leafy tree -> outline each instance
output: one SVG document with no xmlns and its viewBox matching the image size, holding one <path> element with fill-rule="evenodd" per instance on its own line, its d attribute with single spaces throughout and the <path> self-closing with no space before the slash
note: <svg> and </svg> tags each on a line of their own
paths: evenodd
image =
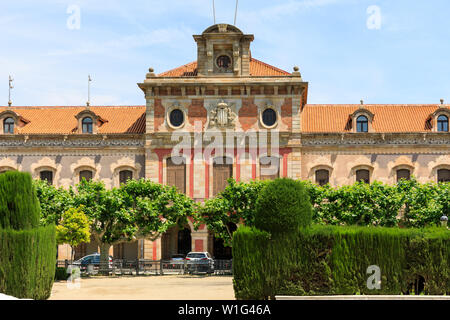
<svg viewBox="0 0 450 320">
<path fill-rule="evenodd" d="M 254 226 L 255 209 L 255 205 L 258 195 L 268 181 L 253 181 L 248 183 L 238 182 L 231 178 L 229 178 L 227 187 L 214 198 L 206 200 L 203 204 L 197 205 L 194 227 L 197 228 L 202 224 L 206 224 L 209 230 L 213 231 L 217 238 L 223 239 L 225 246 L 231 246 L 232 235 L 231 224 L 243 224 L 250 226 Z"/>
<path fill-rule="evenodd" d="M 83 212 L 83 206 L 78 208 L 71 208 L 64 212 L 61 219 L 60 223 L 56 227 L 56 239 L 58 244 L 69 244 L 71 248 L 71 260 L 74 261 L 74 248 L 80 244 L 90 241 L 90 223 L 88 218 Z"/>
<path fill-rule="evenodd" d="M 74 207 L 73 200 L 73 195 L 74 193 L 72 187 L 68 190 L 64 189 L 63 187 L 57 188 L 46 181 L 37 179 L 36 178 L 33 182 L 36 192 L 38 198 L 40 203 L 41 212 L 40 223 L 42 225 L 54 224 L 58 224 L 61 219 L 63 213 L 70 208 Z"/>
<path fill-rule="evenodd" d="M 139 180 L 129 180 L 127 184 L 122 184 L 120 188 L 114 188 L 108 191 L 102 182 L 90 181 L 88 182 L 84 180 L 77 185 L 77 192 L 74 196 L 75 206 L 84 205 L 84 211 L 91 221 L 91 233 L 100 247 L 101 266 L 107 266 L 109 258 L 109 251 L 111 246 L 118 243 L 132 241 L 139 239 L 147 239 L 154 240 L 171 227 L 176 224 L 184 225 L 187 221 L 187 215 L 192 214 L 193 208 L 193 201 L 184 195 L 177 193 L 175 188 L 154 183 L 148 180 L 143 179 Z"/>
</svg>

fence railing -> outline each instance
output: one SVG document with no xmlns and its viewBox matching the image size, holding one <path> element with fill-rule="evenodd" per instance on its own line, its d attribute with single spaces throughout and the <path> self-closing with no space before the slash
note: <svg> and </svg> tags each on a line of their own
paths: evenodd
<svg viewBox="0 0 450 320">
<path fill-rule="evenodd" d="M 67 260 L 57 260 L 57 267 L 64 268 L 70 273 L 78 268 L 81 275 L 161 275 L 186 274 L 201 274 L 232 275 L 232 260 L 223 260 L 219 259 L 202 261 L 174 260 L 153 260 L 137 259 L 133 260 L 119 259 L 114 259 L 108 263 L 103 263 L 81 264 Z"/>
</svg>

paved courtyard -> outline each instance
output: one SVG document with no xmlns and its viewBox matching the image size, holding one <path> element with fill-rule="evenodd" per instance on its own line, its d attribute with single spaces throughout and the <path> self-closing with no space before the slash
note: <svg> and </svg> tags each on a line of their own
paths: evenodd
<svg viewBox="0 0 450 320">
<path fill-rule="evenodd" d="M 125 276 L 117 277 L 104 277 L 82 278 L 80 280 L 78 289 L 76 283 L 71 286 L 64 281 L 57 281 L 54 283 L 50 300 L 161 300 L 235 300 L 231 276 L 198 276 L 170 275 L 168 276 L 155 276 L 129 277 Z"/>
</svg>

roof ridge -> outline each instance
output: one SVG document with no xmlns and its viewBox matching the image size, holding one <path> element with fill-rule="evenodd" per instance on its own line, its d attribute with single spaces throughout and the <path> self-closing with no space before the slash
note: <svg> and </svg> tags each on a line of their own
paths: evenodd
<svg viewBox="0 0 450 320">
<path fill-rule="evenodd" d="M 75 106 L 65 105 L 67 106 L 35 106 L 29 105 L 31 106 L 10 106 L 12 107 L 4 106 L 0 106 L 0 110 L 2 108 L 9 108 L 10 110 L 19 109 L 49 109 L 54 108 L 52 109 L 77 108 L 86 108 L 86 106 L 85 105 Z M 96 105 L 92 106 L 89 106 L 89 108 L 138 108 L 147 107 L 144 105 Z"/>
<path fill-rule="evenodd" d="M 163 76 L 164 74 L 168 74 L 174 71 L 178 70 L 182 68 L 188 68 L 186 67 L 190 66 L 194 64 L 197 64 L 198 61 L 196 60 L 191 62 L 190 62 L 181 66 L 168 70 L 158 74 L 157 76 L 160 77 L 158 76 Z"/>
<path fill-rule="evenodd" d="M 279 72 L 285 73 L 286 75 L 290 75 L 290 73 L 286 71 L 269 64 L 255 58 L 251 57 L 251 61 L 254 61 L 262 64 Z"/>
</svg>

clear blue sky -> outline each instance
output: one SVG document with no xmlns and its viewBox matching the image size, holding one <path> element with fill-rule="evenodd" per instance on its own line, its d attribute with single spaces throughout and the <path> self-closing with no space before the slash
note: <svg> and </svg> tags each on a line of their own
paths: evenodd
<svg viewBox="0 0 450 320">
<path fill-rule="evenodd" d="M 256 35 L 252 47 L 252 56 L 273 65 L 291 72 L 294 65 L 299 65 L 304 80 L 309 82 L 309 103 L 358 103 L 361 98 L 367 103 L 439 103 L 440 98 L 450 99 L 450 0 L 409 1 L 401 0 L 240 0 L 236 26 L 244 32 Z M 196 47 L 192 34 L 199 34 L 213 23 L 212 0 L 148 0 L 144 1 L 56 0 L 24 0 L 0 1 L 0 105 L 6 105 L 8 98 L 8 74 L 14 76 L 13 105 L 84 105 L 87 99 L 87 74 L 92 76 L 91 102 L 95 105 L 141 105 L 145 103 L 143 94 L 136 84 L 143 80 L 149 67 L 154 67 L 157 73 L 196 60 Z M 215 0 L 217 22 L 233 23 L 235 0 Z M 73 29 L 73 11 L 66 13 L 73 4 L 80 9 L 80 29 Z M 379 9 L 381 20 L 376 29 L 367 27 L 376 15 L 367 8 L 375 5 Z"/>
</svg>

